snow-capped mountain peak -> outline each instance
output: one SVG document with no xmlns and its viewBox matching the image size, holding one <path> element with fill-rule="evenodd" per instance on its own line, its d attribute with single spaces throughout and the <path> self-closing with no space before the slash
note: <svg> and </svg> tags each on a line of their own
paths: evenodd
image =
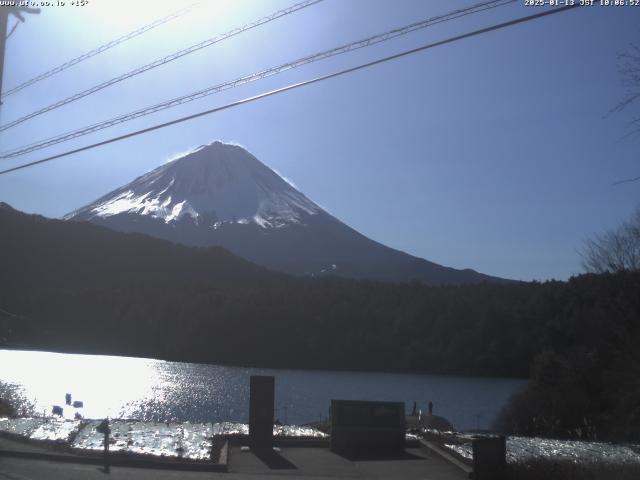
<svg viewBox="0 0 640 480">
<path fill-rule="evenodd" d="M 457 270 L 428 261 L 385 246 L 366 237 L 323 210 L 275 172 L 263 164 L 241 147 L 216 141 L 198 148 L 145 174 L 64 218 L 75 221 L 89 221 L 118 231 L 142 233 L 185 245 L 200 247 L 222 247 L 254 263 L 277 271 L 298 275 L 338 275 L 346 277 L 405 282 L 417 279 L 433 285 L 502 281 L 470 270 Z"/>
<path fill-rule="evenodd" d="M 89 220 L 123 214 L 135 214 L 163 220 L 166 224 L 190 219 L 198 225 L 216 228 L 225 223 L 255 224 L 265 228 L 275 228 L 302 222 L 305 215 L 313 215 L 321 211 L 320 207 L 310 200 L 281 177 L 240 146 L 215 141 L 207 145 L 201 145 L 187 154 L 163 165 L 139 177 L 130 183 L 105 195 L 93 203 L 67 215 L 66 219 Z"/>
</svg>

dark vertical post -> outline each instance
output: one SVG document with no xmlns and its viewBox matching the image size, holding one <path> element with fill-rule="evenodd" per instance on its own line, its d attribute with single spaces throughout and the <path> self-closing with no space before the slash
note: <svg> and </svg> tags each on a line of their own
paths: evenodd
<svg viewBox="0 0 640 480">
<path fill-rule="evenodd" d="M 108 419 L 104 419 L 96 428 L 96 432 L 104 434 L 104 451 L 103 455 L 104 467 L 104 471 L 109 474 L 110 470 L 109 457 L 109 436 L 111 432 Z"/>
<path fill-rule="evenodd" d="M 482 438 L 474 439 L 472 443 L 473 455 L 474 480 L 500 480 L 505 478 L 506 456 L 506 440 L 503 435 L 498 437 Z"/>
<path fill-rule="evenodd" d="M 7 32 L 7 27 L 9 12 L 9 7 L 0 7 L 0 97 L 2 93 L 3 71 L 4 67 L 5 47 Z"/>
<path fill-rule="evenodd" d="M 271 448 L 273 444 L 274 408 L 274 402 L 275 378 L 272 376 L 250 376 L 250 397 L 249 428 L 250 444 L 252 449 L 264 449 Z"/>
</svg>

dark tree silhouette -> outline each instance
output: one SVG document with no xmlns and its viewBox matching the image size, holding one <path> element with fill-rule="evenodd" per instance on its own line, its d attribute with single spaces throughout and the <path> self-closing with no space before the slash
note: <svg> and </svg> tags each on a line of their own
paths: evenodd
<svg viewBox="0 0 640 480">
<path fill-rule="evenodd" d="M 84 222 L 66 222 L 20 213 L 0 203 L 0 308 L 13 315 L 0 316 L 0 347 L 151 357 L 170 360 L 268 367 L 309 368 L 444 373 L 532 377 L 527 389 L 516 397 L 502 416 L 501 427 L 507 431 L 584 438 L 640 440 L 640 348 L 640 270 L 575 276 L 568 281 L 490 283 L 454 286 L 429 286 L 418 283 L 396 284 L 330 277 L 312 278 L 287 276 L 262 269 L 220 248 L 190 248 L 138 234 L 124 234 Z"/>
<path fill-rule="evenodd" d="M 640 47 L 633 43 L 629 45 L 628 50 L 619 56 L 618 69 L 622 83 L 626 90 L 623 99 L 615 106 L 610 111 L 611 114 L 620 112 L 637 103 L 640 98 Z M 629 125 L 630 130 L 628 135 L 640 134 L 640 115 L 636 115 L 631 121 Z M 640 176 L 621 180 L 614 183 L 617 184 L 640 181 Z"/>
<path fill-rule="evenodd" d="M 587 272 L 594 273 L 616 272 L 625 270 L 634 271 L 640 270 L 640 208 L 637 208 L 631 219 L 623 223 L 617 228 L 604 233 L 586 241 L 582 254 L 584 268 Z"/>
<path fill-rule="evenodd" d="M 632 105 L 640 99 L 640 47 L 634 44 L 630 44 L 629 49 L 619 56 L 618 69 L 622 79 L 622 83 L 626 89 L 625 95 L 621 101 L 611 110 L 611 113 L 617 113 Z M 637 117 L 632 123 L 636 125 L 640 124 L 640 117 Z"/>
</svg>

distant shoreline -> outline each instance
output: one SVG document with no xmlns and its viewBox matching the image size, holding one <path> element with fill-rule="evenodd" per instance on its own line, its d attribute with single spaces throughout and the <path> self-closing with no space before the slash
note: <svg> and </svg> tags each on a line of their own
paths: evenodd
<svg viewBox="0 0 640 480">
<path fill-rule="evenodd" d="M 388 374 L 413 375 L 420 375 L 468 378 L 489 378 L 511 380 L 527 380 L 528 377 L 519 377 L 503 375 L 480 374 L 476 375 L 453 373 L 448 373 L 440 371 L 404 370 L 399 370 L 389 369 L 387 370 L 346 368 L 330 368 L 299 366 L 282 366 L 243 364 L 235 364 L 219 362 L 213 363 L 194 361 L 186 359 L 162 358 L 147 356 L 138 356 L 130 354 L 116 353 L 108 353 L 85 350 L 86 351 L 76 350 L 70 351 L 61 349 L 41 348 L 25 346 L 10 346 L 0 344 L 0 350 L 33 352 L 54 353 L 80 355 L 88 355 L 120 357 L 193 364 L 197 365 L 218 366 L 237 368 L 247 368 L 277 370 L 283 370 L 329 372 Z"/>
</svg>

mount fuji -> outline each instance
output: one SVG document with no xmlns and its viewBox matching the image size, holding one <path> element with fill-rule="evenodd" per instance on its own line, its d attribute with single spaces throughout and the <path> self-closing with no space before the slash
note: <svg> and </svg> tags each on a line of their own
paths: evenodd
<svg viewBox="0 0 640 480">
<path fill-rule="evenodd" d="M 504 281 L 468 269 L 460 270 L 442 266 L 385 246 L 364 236 L 332 216 L 240 146 L 215 141 L 200 147 L 135 179 L 130 183 L 65 216 L 66 220 L 87 221 L 125 232 L 137 232 L 192 246 L 221 246 L 257 264 L 285 273 L 316 276 L 329 274 L 346 277 L 398 282 L 417 280 L 431 285 L 477 283 L 484 281 Z"/>
</svg>

